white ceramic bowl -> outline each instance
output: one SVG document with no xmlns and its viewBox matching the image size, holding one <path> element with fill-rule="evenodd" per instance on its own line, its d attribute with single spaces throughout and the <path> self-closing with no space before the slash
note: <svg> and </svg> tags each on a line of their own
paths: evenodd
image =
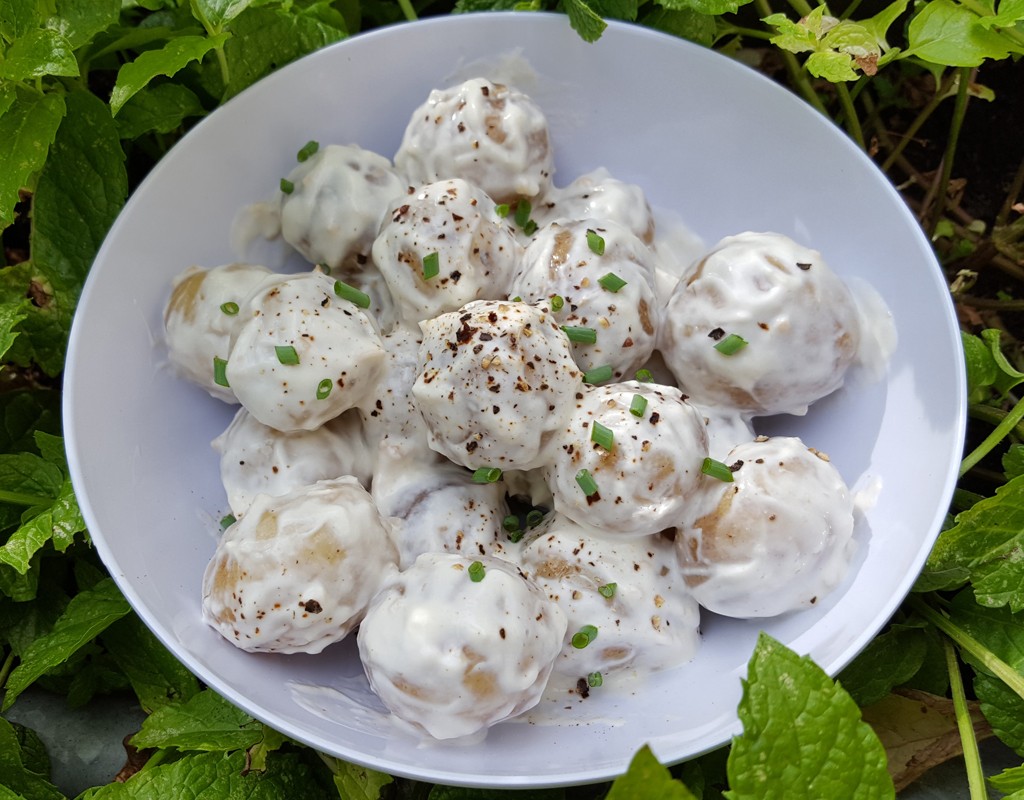
<svg viewBox="0 0 1024 800">
<path fill-rule="evenodd" d="M 665 762 L 675 762 L 713 748 L 741 730 L 736 714 L 746 662 L 761 628 L 835 674 L 873 637 L 907 593 L 934 540 L 954 486 L 964 427 L 964 386 L 958 333 L 947 290 L 928 243 L 890 184 L 832 124 L 772 82 L 721 55 L 645 29 L 612 23 L 597 44 L 583 43 L 560 15 L 483 14 L 431 19 L 372 32 L 329 47 L 268 77 L 202 122 L 153 170 L 115 223 L 88 278 L 73 329 L 65 379 L 65 427 L 73 480 L 86 521 L 103 560 L 140 616 L 182 661 L 212 687 L 262 721 L 316 748 L 384 771 L 441 783 L 511 787 L 585 783 L 618 775 L 644 742 Z M 431 89 L 482 71 L 511 54 L 526 60 L 537 73 L 522 86 L 547 111 L 552 131 L 559 186 L 599 165 L 646 188 L 653 205 L 675 210 L 708 244 L 739 230 L 779 230 L 820 251 L 841 276 L 866 278 L 882 293 L 894 315 L 900 342 L 883 382 L 853 381 L 802 418 L 776 424 L 829 453 L 850 484 L 881 479 L 879 500 L 855 534 L 861 546 L 853 575 L 816 609 L 759 623 L 704 616 L 702 649 L 692 664 L 655 675 L 633 692 L 597 691 L 584 703 L 548 703 L 529 720 L 498 725 L 477 745 L 425 745 L 392 729 L 364 680 L 352 641 L 315 656 L 249 655 L 237 649 L 200 621 L 200 581 L 215 544 L 210 522 L 226 509 L 215 456 L 208 444 L 229 422 L 233 410 L 170 374 L 161 342 L 161 314 L 171 277 L 190 264 L 210 266 L 230 261 L 229 230 L 237 210 L 272 193 L 304 141 L 354 143 L 393 156 L 409 115 Z"/>
</svg>

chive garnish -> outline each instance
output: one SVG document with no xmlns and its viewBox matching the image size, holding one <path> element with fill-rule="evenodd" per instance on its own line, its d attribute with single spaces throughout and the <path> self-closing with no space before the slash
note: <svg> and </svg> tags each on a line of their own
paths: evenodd
<svg viewBox="0 0 1024 800">
<path fill-rule="evenodd" d="M 605 251 L 605 241 L 602 236 L 592 229 L 587 229 L 586 234 L 586 238 L 589 249 L 596 255 L 603 255 Z"/>
<path fill-rule="evenodd" d="M 526 515 L 526 523 L 529 528 L 533 528 L 540 524 L 543 521 L 545 513 L 537 509 L 533 509 Z"/>
<path fill-rule="evenodd" d="M 334 291 L 338 296 L 351 302 L 362 308 L 369 308 L 371 302 L 369 296 L 365 293 L 350 285 L 339 280 L 335 280 Z"/>
<path fill-rule="evenodd" d="M 316 265 L 325 275 L 330 275 L 332 271 L 330 265 L 325 262 L 321 262 Z"/>
<path fill-rule="evenodd" d="M 724 482 L 733 482 L 734 478 L 732 472 L 726 464 L 708 457 L 703 460 L 701 471 L 705 474 L 715 478 Z"/>
<path fill-rule="evenodd" d="M 495 210 L 496 215 L 501 218 L 507 217 L 510 212 L 510 206 L 505 203 L 496 205 Z"/>
<path fill-rule="evenodd" d="M 629 409 L 631 414 L 637 417 L 643 417 L 648 404 L 647 398 L 639 394 L 634 394 Z"/>
<path fill-rule="evenodd" d="M 591 440 L 608 452 L 614 452 L 614 434 L 612 430 L 598 422 L 594 421 L 591 428 Z"/>
<path fill-rule="evenodd" d="M 325 400 L 330 394 L 333 387 L 333 382 L 328 377 L 319 382 L 316 393 L 316 398 L 319 400 Z"/>
<path fill-rule="evenodd" d="M 522 297 L 518 295 L 511 298 L 512 303 L 513 302 L 522 302 Z"/>
<path fill-rule="evenodd" d="M 429 280 L 439 274 L 439 253 L 433 252 L 423 257 L 422 264 L 423 278 Z"/>
<path fill-rule="evenodd" d="M 598 487 L 593 477 L 587 468 L 579 470 L 575 477 L 576 482 L 587 497 L 591 497 L 598 494 Z"/>
<path fill-rule="evenodd" d="M 237 315 L 239 312 L 239 308 L 238 304 L 232 301 L 229 301 L 221 304 L 220 309 L 224 314 L 231 316 Z"/>
<path fill-rule="evenodd" d="M 483 563 L 479 561 L 475 561 L 468 567 L 468 573 L 471 581 L 476 582 L 482 581 L 485 575 L 486 569 Z"/>
<path fill-rule="evenodd" d="M 560 327 L 566 334 L 571 342 L 582 344 L 594 344 L 597 340 L 597 332 L 595 328 L 580 326 L 572 326 L 564 325 Z"/>
<path fill-rule="evenodd" d="M 278 361 L 283 365 L 295 365 L 299 364 L 299 357 L 295 348 L 289 344 L 282 346 L 275 346 L 275 351 Z"/>
<path fill-rule="evenodd" d="M 627 282 L 613 272 L 610 272 L 598 279 L 599 285 L 606 290 L 613 293 L 617 293 L 622 288 L 627 285 Z"/>
<path fill-rule="evenodd" d="M 737 334 L 730 334 L 717 342 L 714 346 L 716 350 L 727 356 L 732 355 L 745 347 L 749 343 Z"/>
<path fill-rule="evenodd" d="M 529 222 L 532 209 L 531 203 L 525 199 L 520 199 L 516 204 L 514 219 L 518 226 L 523 227 Z"/>
<path fill-rule="evenodd" d="M 310 140 L 298 151 L 297 158 L 299 162 L 304 162 L 307 160 L 317 152 L 319 148 L 319 143 L 314 140 Z"/>
<path fill-rule="evenodd" d="M 598 589 L 599 594 L 607 599 L 611 599 L 615 594 L 618 585 L 614 582 L 610 582 L 610 583 L 599 586 Z"/>
<path fill-rule="evenodd" d="M 552 312 L 556 312 L 561 310 L 564 306 L 564 298 L 557 294 L 550 297 L 550 307 Z"/>
<path fill-rule="evenodd" d="M 472 482 L 482 484 L 498 482 L 502 475 L 502 469 L 494 467 L 482 467 L 475 470 L 472 475 Z"/>
<path fill-rule="evenodd" d="M 581 629 L 572 636 L 571 642 L 573 647 L 577 649 L 582 649 L 588 646 L 591 642 L 597 638 L 598 634 L 598 629 L 592 625 L 583 625 Z"/>
<path fill-rule="evenodd" d="M 505 516 L 502 522 L 502 527 L 507 533 L 511 534 L 520 530 L 520 521 L 518 516 L 513 514 Z"/>
<path fill-rule="evenodd" d="M 591 672 L 587 677 L 588 687 L 595 688 L 602 686 L 603 682 L 603 677 L 600 671 Z"/>
<path fill-rule="evenodd" d="M 601 383 L 611 379 L 613 375 L 612 367 L 608 365 L 604 365 L 584 372 L 583 377 L 584 382 L 591 384 Z"/>
<path fill-rule="evenodd" d="M 534 220 L 530 219 L 526 223 L 523 227 L 523 231 L 524 235 L 528 236 L 532 236 L 536 232 L 538 228 L 538 224 Z"/>
<path fill-rule="evenodd" d="M 225 529 L 236 522 L 236 517 L 232 514 L 228 514 L 221 518 L 220 523 L 220 528 Z"/>
<path fill-rule="evenodd" d="M 653 376 L 651 372 L 647 369 L 639 369 L 635 374 L 635 379 L 639 382 L 653 382 Z"/>
<path fill-rule="evenodd" d="M 214 382 L 216 384 L 225 387 L 229 387 L 229 383 L 226 374 L 227 360 L 215 356 L 213 360 Z"/>
<path fill-rule="evenodd" d="M 280 181 L 280 189 L 282 193 L 287 194 L 291 194 L 294 190 L 294 183 L 287 179 L 283 178 Z"/>
</svg>

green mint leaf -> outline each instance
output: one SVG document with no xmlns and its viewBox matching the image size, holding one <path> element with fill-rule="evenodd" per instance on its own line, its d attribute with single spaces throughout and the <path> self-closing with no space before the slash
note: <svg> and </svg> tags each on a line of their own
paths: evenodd
<svg viewBox="0 0 1024 800">
<path fill-rule="evenodd" d="M 833 83 L 858 80 L 859 75 L 853 68 L 853 59 L 849 54 L 827 50 L 811 53 L 805 62 L 805 67 L 813 76 L 827 80 Z"/>
<path fill-rule="evenodd" d="M 929 650 L 925 632 L 922 628 L 914 626 L 893 625 L 870 643 L 838 676 L 838 681 L 860 707 L 880 701 L 895 688 L 911 680 L 922 668 Z"/>
<path fill-rule="evenodd" d="M 921 10 L 911 19 L 908 28 L 908 49 L 904 53 L 941 66 L 964 67 L 978 66 L 986 59 L 1004 59 L 1012 52 L 1022 52 L 1023 48 L 1010 38 L 979 24 L 979 16 L 967 7 L 951 0 L 932 0 L 921 6 Z"/>
<path fill-rule="evenodd" d="M 1024 477 L 1017 477 L 997 489 L 994 496 L 983 500 L 957 516 L 955 526 L 940 534 L 926 564 L 926 569 L 932 573 L 959 569 L 968 571 L 978 604 L 989 607 L 1008 605 L 1015 612 L 1024 608 L 1024 562 L 1020 557 L 1024 544 Z"/>
<path fill-rule="evenodd" d="M 42 21 L 38 0 L 5 0 L 0 6 L 0 37 L 11 42 L 20 38 L 39 26 Z"/>
<path fill-rule="evenodd" d="M 14 654 L 20 657 L 34 641 L 52 629 L 57 620 L 64 611 L 69 599 L 61 587 L 46 581 L 45 591 L 32 603 L 20 603 L 0 598 L 0 637 L 7 642 Z"/>
<path fill-rule="evenodd" d="M 236 18 L 251 4 L 253 0 L 191 0 L 190 4 L 193 15 L 209 32 L 218 33 L 222 31 L 225 24 Z"/>
<path fill-rule="evenodd" d="M 37 184 L 33 200 L 32 261 L 0 272 L 7 291 L 18 290 L 37 299 L 33 311 L 21 325 L 28 337 L 19 337 L 10 353 L 20 352 L 22 338 L 30 338 L 31 356 L 47 374 L 55 374 L 62 370 L 68 332 L 82 284 L 105 234 L 123 205 L 128 189 L 124 158 L 115 125 L 105 104 L 94 95 L 84 90 L 73 90 L 66 95 L 67 117 L 57 134 Z"/>
<path fill-rule="evenodd" d="M 713 44 L 717 29 L 714 16 L 697 12 L 687 9 L 675 10 L 663 7 L 655 7 L 640 20 L 640 24 L 709 47 Z"/>
<path fill-rule="evenodd" d="M 987 29 L 996 27 L 1009 28 L 1024 20 L 1024 0 L 1000 0 L 997 13 L 993 16 L 984 16 L 979 19 L 979 24 Z"/>
<path fill-rule="evenodd" d="M 505 11 L 513 10 L 522 0 L 457 0 L 453 8 L 453 13 L 466 13 L 482 11 L 500 10 Z"/>
<path fill-rule="evenodd" d="M 79 68 L 70 43 L 64 36 L 50 29 L 41 29 L 31 32 L 13 43 L 0 63 L 0 77 L 18 81 L 23 81 L 49 75 L 74 77 L 79 75 Z"/>
<path fill-rule="evenodd" d="M 776 13 L 763 18 L 762 22 L 774 28 L 777 33 L 771 37 L 770 42 L 781 49 L 797 54 L 799 53 L 815 51 L 818 46 L 818 35 L 804 24 L 792 21 L 785 14 Z"/>
<path fill-rule="evenodd" d="M 334 783 L 339 793 L 339 797 L 345 800 L 380 800 L 382 788 L 394 782 L 393 776 L 351 763 L 340 759 L 322 756 L 325 762 L 331 771 Z"/>
<path fill-rule="evenodd" d="M 51 775 L 51 762 L 45 744 L 35 731 L 25 726 L 15 722 L 13 725 L 20 749 L 23 766 L 30 771 L 42 776 Z"/>
<path fill-rule="evenodd" d="M 1009 392 L 1024 380 L 1024 374 L 1015 368 L 1006 357 L 1001 348 L 1001 332 L 997 329 L 986 329 L 981 332 L 981 339 L 987 345 L 996 368 L 996 374 L 992 385 L 1005 397 Z"/>
<path fill-rule="evenodd" d="M 33 436 L 34 442 L 42 458 L 62 471 L 62 473 L 67 474 L 68 468 L 63 437 L 46 431 L 34 431 Z"/>
<path fill-rule="evenodd" d="M 599 39 L 607 26 L 605 22 L 592 6 L 583 0 L 564 0 L 564 7 L 569 19 L 571 26 L 583 40 L 592 43 Z"/>
<path fill-rule="evenodd" d="M 989 784 L 1000 792 L 1007 794 L 1024 791 L 1024 765 L 1021 766 L 1008 768 L 997 775 L 992 776 L 988 778 Z"/>
<path fill-rule="evenodd" d="M 39 557 L 35 556 L 28 570 L 23 574 L 8 565 L 0 563 L 0 593 L 18 603 L 25 603 L 36 599 L 38 591 L 39 573 L 38 567 Z"/>
<path fill-rule="evenodd" d="M 86 525 L 76 498 L 70 478 L 66 478 L 57 497 L 49 509 L 51 539 L 54 549 L 63 554 L 74 541 L 77 535 L 86 531 Z"/>
<path fill-rule="evenodd" d="M 159 641 L 133 613 L 111 625 L 102 635 L 102 642 L 121 670 L 127 677 L 143 709 L 148 713 L 170 704 L 189 700 L 199 693 L 199 681 Z"/>
<path fill-rule="evenodd" d="M 57 31 L 69 41 L 74 50 L 92 41 L 95 36 L 118 22 L 120 16 L 121 4 L 120 0 L 56 0 L 56 15 L 47 20 L 46 27 Z"/>
<path fill-rule="evenodd" d="M 125 690 L 129 688 L 128 680 L 106 653 L 89 653 L 89 657 L 80 664 L 76 664 L 65 687 L 56 690 L 64 692 L 70 708 L 82 708 L 97 696 Z M 44 678 L 41 683 L 48 679 Z"/>
<path fill-rule="evenodd" d="M 158 75 L 173 76 L 192 61 L 200 61 L 209 51 L 221 46 L 228 40 L 230 34 L 223 33 L 213 36 L 184 36 L 173 39 L 159 49 L 146 51 L 120 68 L 110 100 L 111 113 L 116 116 L 126 102 Z"/>
<path fill-rule="evenodd" d="M 658 0 L 658 5 L 671 10 L 690 10 L 704 15 L 717 16 L 723 14 L 737 12 L 740 7 L 747 4 L 753 0 Z"/>
<path fill-rule="evenodd" d="M 140 730 L 132 739 L 132 744 L 140 749 L 152 747 L 199 751 L 224 751 L 243 750 L 252 746 L 262 739 L 261 724 L 208 688 L 181 702 L 164 704 L 145 719 Z"/>
<path fill-rule="evenodd" d="M 634 755 L 626 772 L 615 780 L 605 800 L 629 800 L 640 797 L 652 800 L 698 800 L 683 783 L 673 778 L 667 767 L 660 764 L 646 744 Z"/>
<path fill-rule="evenodd" d="M 909 0 L 895 0 L 891 4 L 883 9 L 871 18 L 861 23 L 872 35 L 883 51 L 890 49 L 886 39 L 889 28 L 906 10 Z"/>
<path fill-rule="evenodd" d="M 1024 701 L 1000 679 L 983 673 L 975 674 L 973 688 L 983 714 L 995 734 L 1001 741 L 1020 755 L 1024 755 Z"/>
<path fill-rule="evenodd" d="M 111 579 L 107 578 L 91 589 L 81 592 L 73 597 L 51 631 L 32 642 L 23 654 L 20 663 L 11 673 L 7 681 L 2 710 L 7 710 L 24 689 L 49 670 L 63 663 L 80 648 L 90 642 L 114 622 L 129 613 L 130 607 Z"/>
<path fill-rule="evenodd" d="M 281 749 L 284 744 L 289 741 L 286 736 L 264 724 L 261 728 L 262 739 L 247 750 L 248 761 L 250 769 L 260 772 L 266 771 L 268 759 L 273 753 Z M 325 758 L 321 753 L 321 758 Z"/>
<path fill-rule="evenodd" d="M 50 463 L 40 456 L 27 453 L 0 454 L 0 502 L 9 502 L 28 507 L 48 505 L 59 493 L 64 477 L 59 466 Z"/>
<path fill-rule="evenodd" d="M 49 511 L 44 511 L 32 517 L 11 534 L 4 546 L 0 548 L 0 563 L 8 565 L 21 574 L 25 574 L 29 568 L 33 557 L 50 539 L 52 535 L 52 518 Z"/>
<path fill-rule="evenodd" d="M 148 86 L 136 94 L 123 106 L 116 119 L 119 134 L 122 139 L 134 139 L 144 134 L 153 132 L 163 134 L 173 131 L 180 127 L 187 117 L 200 116 L 206 113 L 198 97 L 187 87 L 172 82 Z"/>
<path fill-rule="evenodd" d="M 0 393 L 0 453 L 12 453 L 28 450 L 37 450 L 34 433 L 38 430 L 53 433 L 60 432 L 60 392 L 53 390 L 38 390 Z"/>
<path fill-rule="evenodd" d="M 6 354 L 13 344 L 19 332 L 14 328 L 27 317 L 27 309 L 28 303 L 25 299 L 20 301 L 0 303 L 0 360 Z"/>
<path fill-rule="evenodd" d="M 306 8 L 296 5 L 290 10 L 274 7 L 253 7 L 238 17 L 231 25 L 232 37 L 225 46 L 225 56 L 230 66 L 230 80 L 227 86 L 209 87 L 213 93 L 226 99 L 237 94 L 277 68 L 347 36 L 344 18 L 325 4 L 318 3 Z M 205 77 L 209 81 L 220 81 L 219 71 L 210 70 Z"/>
<path fill-rule="evenodd" d="M 426 800 L 495 800 L 495 790 L 435 785 L 430 790 Z M 501 792 L 501 797 L 510 800 L 564 800 L 565 791 L 561 789 L 528 789 L 524 790 L 505 790 Z"/>
<path fill-rule="evenodd" d="M 949 606 L 949 619 L 997 657 L 1015 669 L 1024 669 L 1024 618 L 1011 612 L 1007 607 L 990 608 L 978 605 L 969 591 L 961 591 L 954 597 Z M 984 670 L 984 666 L 971 659 L 970 654 L 964 650 L 963 655 L 976 669 Z"/>
<path fill-rule="evenodd" d="M 995 382 L 998 374 L 998 370 L 989 345 L 977 336 L 961 331 L 961 338 L 965 360 L 969 402 L 978 403 L 988 398 L 990 394 L 988 390 Z"/>
<path fill-rule="evenodd" d="M 0 230 L 14 222 L 14 207 L 18 200 L 19 189 L 27 187 L 32 176 L 42 168 L 65 113 L 65 103 L 62 95 L 56 94 L 41 95 L 18 85 L 14 101 L 0 119 Z"/>
<path fill-rule="evenodd" d="M 795 797 L 850 798 L 860 797 L 895 798 L 892 781 L 887 771 L 885 751 L 874 732 L 861 719 L 860 710 L 848 694 L 839 687 L 808 657 L 801 657 L 762 632 L 749 664 L 738 713 L 745 729 L 734 741 L 727 763 L 731 789 L 724 796 L 730 800 L 769 800 Z"/>
<path fill-rule="evenodd" d="M 594 9 L 602 18 L 611 18 L 629 21 L 635 21 L 638 13 L 638 0 L 592 0 Z"/>
<path fill-rule="evenodd" d="M 30 767 L 39 761 L 37 756 L 30 751 L 23 750 L 21 738 L 12 723 L 0 717 L 0 800 L 11 797 L 15 800 L 64 800 L 64 795 L 42 775 Z"/>
<path fill-rule="evenodd" d="M 1005 476 L 1007 481 L 1011 480 L 1024 474 L 1024 445 L 1020 444 L 1012 444 L 1003 455 L 1001 461 Z"/>
</svg>

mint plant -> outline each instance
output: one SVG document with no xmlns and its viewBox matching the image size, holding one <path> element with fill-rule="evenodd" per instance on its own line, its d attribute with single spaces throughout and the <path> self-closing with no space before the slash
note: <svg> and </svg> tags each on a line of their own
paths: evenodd
<svg viewBox="0 0 1024 800">
<path fill-rule="evenodd" d="M 1024 405 L 1017 396 L 1024 377 L 1015 315 L 1024 310 L 1024 153 L 1006 153 L 1004 196 L 992 212 L 974 211 L 958 170 L 964 158 L 962 133 L 976 106 L 1012 101 L 984 84 L 989 67 L 1017 63 L 1024 50 L 1024 0 L 897 0 L 861 14 L 858 2 L 813 5 L 804 0 L 773 8 L 770 0 L 159 0 L 4 0 L 0 5 L 0 342 L 0 683 L 6 710 L 32 685 L 62 694 L 76 707 L 105 692 L 133 691 L 148 717 L 131 742 L 144 755 L 129 761 L 127 781 L 89 789 L 82 797 L 301 797 L 466 799 L 496 794 L 407 781 L 324 756 L 254 721 L 201 684 L 170 655 L 132 612 L 93 552 L 68 476 L 60 433 L 60 379 L 74 306 L 96 251 L 134 186 L 190 126 L 267 73 L 325 45 L 378 26 L 428 15 L 496 10 L 561 11 L 584 40 L 596 41 L 612 18 L 647 26 L 758 64 L 846 131 L 896 184 L 935 245 L 963 321 L 972 435 L 947 525 L 910 597 L 884 632 L 833 682 L 814 664 L 763 636 L 752 655 L 739 713 L 745 730 L 727 749 L 668 769 L 646 747 L 636 754 L 627 773 L 610 785 L 509 793 L 524 798 L 760 798 L 814 795 L 836 799 L 890 797 L 909 780 L 865 720 L 885 720 L 887 746 L 908 724 L 893 711 L 905 697 L 945 711 L 937 722 L 962 741 L 970 797 L 1024 797 L 1024 765 L 993 774 L 980 762 L 975 729 L 983 719 L 994 734 L 1024 758 Z M 0 798 L 60 798 L 39 736 L 0 717 Z M 939 757 L 923 749 L 918 760 L 925 765 Z"/>
</svg>

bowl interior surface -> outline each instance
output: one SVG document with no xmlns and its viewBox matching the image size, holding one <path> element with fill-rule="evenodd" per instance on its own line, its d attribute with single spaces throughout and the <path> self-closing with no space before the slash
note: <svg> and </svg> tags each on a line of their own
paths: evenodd
<svg viewBox="0 0 1024 800">
<path fill-rule="evenodd" d="M 908 591 L 934 540 L 953 489 L 964 429 L 964 384 L 958 332 L 946 286 L 927 241 L 887 180 L 830 122 L 757 73 L 719 54 L 642 28 L 613 22 L 595 45 L 581 41 L 561 15 L 479 14 L 430 19 L 368 33 L 322 50 L 272 75 L 210 115 L 164 158 L 136 191 L 107 237 L 84 289 L 72 334 L 65 380 L 66 438 L 74 484 L 94 542 L 114 578 L 145 622 L 186 665 L 224 696 L 272 726 L 325 752 L 395 774 L 443 783 L 505 787 L 571 784 L 602 780 L 623 772 L 636 749 L 648 742 L 662 762 L 675 762 L 715 747 L 740 731 L 736 710 L 747 660 L 761 629 L 835 674 L 874 636 Z M 235 214 L 247 204 L 272 196 L 303 142 L 354 143 L 393 157 L 410 114 L 431 90 L 477 74 L 510 73 L 549 116 L 559 187 L 596 166 L 644 187 L 653 206 L 671 211 L 708 244 L 743 230 L 777 230 L 821 251 L 836 273 L 872 283 L 891 308 L 900 341 L 884 378 L 876 382 L 857 374 L 805 417 L 770 420 L 764 429 L 798 436 L 827 453 L 852 486 L 881 485 L 876 502 L 858 526 L 855 570 L 818 608 L 769 620 L 739 621 L 704 615 L 702 648 L 693 662 L 619 689 L 606 685 L 584 702 L 554 696 L 522 719 L 498 725 L 483 740 L 468 744 L 424 744 L 394 728 L 369 690 L 351 640 L 315 656 L 249 655 L 237 649 L 200 621 L 200 583 L 226 503 L 211 442 L 229 423 L 234 411 L 174 376 L 166 365 L 161 316 L 172 277 L 189 265 L 213 266 L 236 260 L 228 239 Z"/>
</svg>

